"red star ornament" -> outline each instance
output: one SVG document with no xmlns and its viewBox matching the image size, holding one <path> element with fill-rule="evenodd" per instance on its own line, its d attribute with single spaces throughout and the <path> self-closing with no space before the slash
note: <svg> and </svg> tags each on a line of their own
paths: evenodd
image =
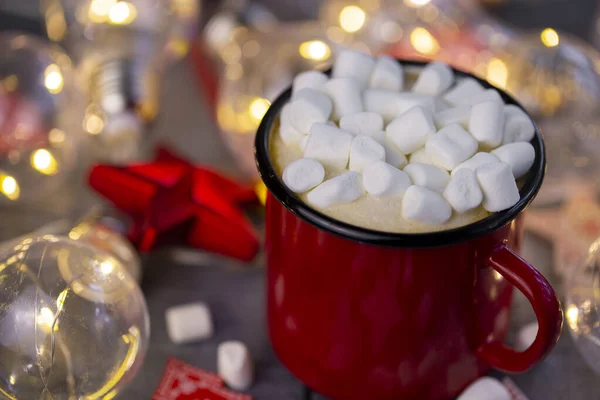
<svg viewBox="0 0 600 400">
<path fill-rule="evenodd" d="M 203 166 L 195 166 L 164 148 L 160 148 L 153 162 L 119 167 L 108 165 L 98 165 L 93 167 L 88 178 L 90 187 L 114 204 L 114 206 L 130 216 L 134 222 L 129 237 L 140 251 L 148 251 L 161 245 L 184 243 L 193 247 L 247 261 L 253 259 L 260 247 L 257 233 L 241 210 L 242 205 L 258 201 L 254 190 L 243 186 Z"/>
</svg>

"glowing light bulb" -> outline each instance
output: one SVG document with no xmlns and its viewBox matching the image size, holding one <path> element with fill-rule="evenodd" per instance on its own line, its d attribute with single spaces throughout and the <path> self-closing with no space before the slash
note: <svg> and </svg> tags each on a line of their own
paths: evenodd
<svg viewBox="0 0 600 400">
<path fill-rule="evenodd" d="M 52 154 L 48 150 L 44 149 L 39 149 L 34 151 L 31 157 L 31 164 L 33 168 L 42 173 L 46 175 L 52 175 L 56 173 L 58 169 L 58 165 L 56 160 Z"/>
<path fill-rule="evenodd" d="M 112 8 L 117 2 L 117 0 L 93 0 L 90 4 L 88 14 L 88 18 L 93 22 L 97 23 L 101 23 L 106 21 Z"/>
<path fill-rule="evenodd" d="M 502 89 L 505 89 L 507 84 L 508 78 L 508 70 L 507 66 L 505 62 L 497 58 L 492 58 L 487 66 L 487 70 L 486 75 L 487 80 L 494 85 Z"/>
<path fill-rule="evenodd" d="M 351 33 L 359 31 L 365 24 L 366 16 L 365 12 L 358 6 L 351 5 L 343 8 L 341 12 L 340 11 L 339 22 L 340 26 L 347 32 Z"/>
<path fill-rule="evenodd" d="M 547 28 L 542 31 L 542 32 L 540 36 L 542 42 L 545 46 L 550 47 L 556 47 L 560 42 L 560 38 L 558 32 L 551 28 Z"/>
<path fill-rule="evenodd" d="M 412 7 L 414 8 L 423 6 L 429 3 L 430 3 L 431 0 L 404 0 L 404 2 L 407 6 Z"/>
<path fill-rule="evenodd" d="M 49 92 L 53 94 L 57 94 L 61 92 L 63 88 L 64 84 L 64 79 L 61 72 L 59 67 L 55 64 L 51 64 L 44 70 L 44 82 L 45 86 Z"/>
<path fill-rule="evenodd" d="M 439 44 L 435 38 L 431 34 L 426 28 L 418 27 L 413 29 L 410 35 L 410 41 L 413 47 L 420 53 L 426 55 L 433 55 L 437 53 L 440 48 Z"/>
<path fill-rule="evenodd" d="M 267 111 L 270 105 L 269 101 L 263 98 L 256 98 L 251 102 L 250 107 L 250 112 L 253 118 L 257 120 L 261 120 L 264 115 Z"/>
<path fill-rule="evenodd" d="M 569 305 L 565 313 L 566 318 L 570 328 L 575 332 L 579 331 L 578 330 L 578 326 L 579 312 L 578 307 L 572 304 L 570 305 Z"/>
<path fill-rule="evenodd" d="M 0 173 L 0 193 L 4 194 L 7 198 L 11 200 L 15 200 L 19 198 L 20 194 L 20 189 L 18 183 L 14 177 L 8 175 L 4 175 Z"/>
<path fill-rule="evenodd" d="M 55 128 L 53 128 L 48 134 L 48 139 L 50 143 L 51 144 L 55 146 L 59 145 L 65 141 L 65 134 L 62 130 Z"/>
<path fill-rule="evenodd" d="M 331 54 L 331 51 L 328 45 L 322 41 L 318 40 L 313 40 L 301 43 L 299 47 L 299 52 L 302 57 L 307 59 L 314 60 L 324 60 L 329 58 Z"/>
<path fill-rule="evenodd" d="M 118 2 L 111 7 L 108 15 L 108 19 L 110 23 L 117 25 L 126 25 L 131 23 L 135 20 L 137 15 L 137 11 L 134 5 L 130 3 L 126 2 Z"/>
<path fill-rule="evenodd" d="M 83 122 L 83 126 L 85 131 L 92 135 L 98 135 L 103 131 L 104 127 L 104 123 L 101 117 L 94 113 L 86 114 Z"/>
<path fill-rule="evenodd" d="M 113 263 L 107 260 L 107 261 L 102 262 L 100 265 L 101 272 L 105 275 L 109 275 L 114 269 L 114 267 L 115 267 Z"/>
</svg>

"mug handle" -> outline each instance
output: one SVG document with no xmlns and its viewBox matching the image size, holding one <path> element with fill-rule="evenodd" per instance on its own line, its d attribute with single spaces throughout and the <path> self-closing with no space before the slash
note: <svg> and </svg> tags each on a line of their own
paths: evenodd
<svg viewBox="0 0 600 400">
<path fill-rule="evenodd" d="M 531 265 L 503 245 L 493 250 L 486 263 L 499 273 L 526 296 L 534 309 L 538 322 L 538 332 L 534 341 L 529 348 L 521 352 L 508 347 L 501 341 L 491 339 L 479 346 L 476 351 L 477 356 L 489 365 L 504 372 L 517 373 L 526 371 L 546 356 L 556 343 L 560 335 L 563 318 L 562 309 L 553 289 L 548 281 Z"/>
</svg>

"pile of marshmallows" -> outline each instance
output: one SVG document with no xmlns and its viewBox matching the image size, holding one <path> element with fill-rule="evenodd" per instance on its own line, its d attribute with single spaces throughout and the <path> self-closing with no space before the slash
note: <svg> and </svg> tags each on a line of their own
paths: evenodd
<svg viewBox="0 0 600 400">
<path fill-rule="evenodd" d="M 404 67 L 395 60 L 384 56 L 374 59 L 360 52 L 345 50 L 340 52 L 333 66 L 331 79 L 322 72 L 310 71 L 299 74 L 294 78 L 291 101 L 281 109 L 279 134 L 285 145 L 299 145 L 305 157 L 288 164 L 283 173 L 283 182 L 295 193 L 307 193 L 307 202 L 320 209 L 352 202 L 367 193 L 373 196 L 397 196 L 402 198 L 402 214 L 405 219 L 427 224 L 442 224 L 451 217 L 453 211 L 463 213 L 481 205 L 489 212 L 505 210 L 516 204 L 520 197 L 516 181 L 530 169 L 535 159 L 535 151 L 530 142 L 536 130 L 527 114 L 519 107 L 505 104 L 496 89 L 485 89 L 476 79 L 466 78 L 455 81 L 452 69 L 444 63 L 433 62 L 423 68 L 410 91 L 404 91 Z M 337 176 L 325 181 L 325 171 Z"/>
</svg>

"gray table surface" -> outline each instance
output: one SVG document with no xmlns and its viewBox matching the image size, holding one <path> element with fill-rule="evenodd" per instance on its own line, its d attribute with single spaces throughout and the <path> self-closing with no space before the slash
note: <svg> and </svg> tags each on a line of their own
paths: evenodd
<svg viewBox="0 0 600 400">
<path fill-rule="evenodd" d="M 259 256 L 251 265 L 243 265 L 221 257 L 182 248 L 160 250 L 144 256 L 142 288 L 146 297 L 151 317 L 151 343 L 141 372 L 118 398 L 127 400 L 149 399 L 159 381 L 166 361 L 170 357 L 176 357 L 196 366 L 212 371 L 216 370 L 216 350 L 219 343 L 229 339 L 239 339 L 247 344 L 256 362 L 256 381 L 248 391 L 255 399 L 297 400 L 304 399 L 325 400 L 321 396 L 311 393 L 280 364 L 270 346 L 265 328 L 263 255 Z M 155 133 L 154 140 L 166 142 L 173 148 L 193 160 L 213 165 L 234 175 L 239 173 L 232 158 L 223 144 L 202 97 L 191 83 L 194 79 L 191 65 L 182 63 L 173 67 L 167 74 L 161 114 L 152 129 Z M 577 352 L 565 327 L 562 337 L 548 358 L 531 371 L 511 377 L 531 400 L 583 400 L 600 399 L 600 381 Z M 53 215 L 77 214 L 86 210 L 89 204 L 98 200 L 78 181 L 73 181 L 53 201 L 35 211 L 29 209 L 22 212 L 1 212 L 0 238 L 7 238 L 31 229 L 42 220 L 51 220 Z M 215 335 L 205 342 L 186 345 L 176 345 L 170 342 L 166 332 L 164 314 L 167 307 L 194 301 L 205 301 L 211 306 L 215 324 Z M 560 293 L 562 284 L 552 273 L 551 245 L 538 237 L 526 235 L 523 255 L 550 279 Z M 507 341 L 512 341 L 517 327 L 534 320 L 533 311 L 523 296 L 516 294 L 512 316 L 512 330 Z"/>
</svg>

